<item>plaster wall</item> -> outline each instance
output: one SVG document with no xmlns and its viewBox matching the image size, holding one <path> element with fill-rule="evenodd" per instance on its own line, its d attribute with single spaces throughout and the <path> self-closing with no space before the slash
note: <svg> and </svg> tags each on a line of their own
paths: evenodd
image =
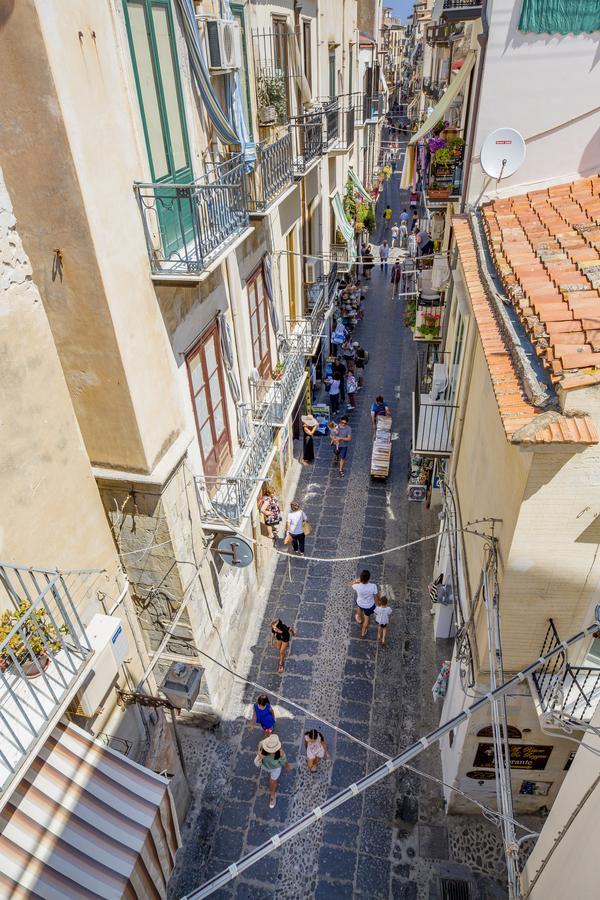
<svg viewBox="0 0 600 900">
<path fill-rule="evenodd" d="M 598 53 L 598 34 L 563 35 L 523 34 L 517 30 L 521 6 L 513 0 L 491 0 L 487 6 L 489 29 L 474 146 L 474 155 L 467 200 L 475 204 L 482 198 L 518 194 L 553 184 L 567 182 L 597 171 L 600 161 L 600 60 Z M 516 173 L 502 180 L 499 191 L 480 168 L 479 155 L 485 137 L 498 127 L 513 127 L 526 139 L 526 159 Z"/>
</svg>

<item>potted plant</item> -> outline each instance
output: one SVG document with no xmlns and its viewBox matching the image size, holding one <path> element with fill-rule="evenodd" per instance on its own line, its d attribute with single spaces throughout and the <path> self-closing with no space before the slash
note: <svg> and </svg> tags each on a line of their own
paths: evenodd
<svg viewBox="0 0 600 900">
<path fill-rule="evenodd" d="M 443 169 L 449 169 L 452 164 L 453 157 L 449 148 L 446 146 L 437 150 L 432 157 L 436 170 Z"/>
<path fill-rule="evenodd" d="M 450 195 L 451 186 L 441 184 L 436 181 L 432 181 L 428 186 L 427 193 L 430 199 L 447 199 Z"/>
<path fill-rule="evenodd" d="M 284 363 L 280 361 L 277 363 L 272 371 L 272 379 L 275 381 L 279 381 L 283 377 L 284 369 L 285 368 Z"/>
<path fill-rule="evenodd" d="M 258 83 L 257 88 L 258 100 L 259 104 L 258 111 L 258 115 L 259 123 L 263 126 L 275 124 L 277 120 L 284 120 L 287 114 L 287 98 L 285 80 L 282 74 L 277 76 L 263 77 Z"/>
<path fill-rule="evenodd" d="M 58 632 L 44 608 L 30 612 L 31 604 L 28 600 L 22 600 L 17 608 L 4 611 L 0 617 L 0 643 L 4 643 L 16 625 L 24 619 L 21 626 L 10 639 L 7 646 L 0 653 L 0 670 L 5 671 L 14 666 L 17 661 L 26 675 L 31 678 L 39 676 L 41 670 L 45 670 L 50 662 L 48 651 L 56 652 L 60 649 L 61 643 Z M 69 633 L 65 625 L 58 630 L 63 633 Z"/>
<path fill-rule="evenodd" d="M 416 334 L 420 337 L 427 340 L 434 340 L 438 338 L 440 333 L 440 314 L 434 313 L 418 313 L 418 320 L 416 326 Z"/>
<path fill-rule="evenodd" d="M 415 327 L 416 319 L 416 313 L 417 305 L 415 300 L 408 300 L 406 304 L 404 318 L 404 325 L 412 329 Z"/>
</svg>

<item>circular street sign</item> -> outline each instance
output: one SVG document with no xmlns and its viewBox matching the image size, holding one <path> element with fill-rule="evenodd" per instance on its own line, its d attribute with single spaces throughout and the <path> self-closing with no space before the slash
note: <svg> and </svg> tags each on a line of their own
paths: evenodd
<svg viewBox="0 0 600 900">
<path fill-rule="evenodd" d="M 229 565 L 238 568 L 248 567 L 253 562 L 253 551 L 251 545 L 245 540 L 237 535 L 222 538 L 217 547 L 217 551 L 223 561 Z"/>
</svg>

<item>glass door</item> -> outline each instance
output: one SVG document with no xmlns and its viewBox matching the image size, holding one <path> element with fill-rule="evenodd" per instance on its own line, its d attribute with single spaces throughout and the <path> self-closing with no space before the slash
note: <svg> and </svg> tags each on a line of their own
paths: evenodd
<svg viewBox="0 0 600 900">
<path fill-rule="evenodd" d="M 173 22 L 169 0 L 124 0 L 125 17 L 143 127 L 153 182 L 159 185 L 190 184 L 193 180 L 180 79 L 174 40 Z M 165 258 L 181 251 L 192 238 L 195 210 L 192 192 L 164 186 L 155 188 L 156 208 Z"/>
</svg>

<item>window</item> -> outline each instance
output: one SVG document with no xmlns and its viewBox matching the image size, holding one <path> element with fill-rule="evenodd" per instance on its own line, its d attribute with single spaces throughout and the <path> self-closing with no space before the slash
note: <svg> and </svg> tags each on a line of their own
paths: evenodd
<svg viewBox="0 0 600 900">
<path fill-rule="evenodd" d="M 272 21 L 273 25 L 273 63 L 274 69 L 273 76 L 283 78 L 285 87 L 287 110 L 289 116 L 290 110 L 289 74 L 290 68 L 288 62 L 288 26 L 287 19 L 282 17 L 273 17 Z"/>
<path fill-rule="evenodd" d="M 268 302 L 264 279 L 262 263 L 248 282 L 248 294 L 250 321 L 250 329 L 253 352 L 254 365 L 262 378 L 267 378 L 271 370 L 270 358 Z"/>
<path fill-rule="evenodd" d="M 329 95 L 330 98 L 334 98 L 336 95 L 335 76 L 335 50 L 330 50 L 329 54 L 328 63 L 328 73 Z"/>
<path fill-rule="evenodd" d="M 218 328 L 216 324 L 205 333 L 186 359 L 191 392 L 205 474 L 216 475 L 225 469 L 231 458 L 231 450 L 221 358 Z"/>
<path fill-rule="evenodd" d="M 152 178 L 155 183 L 191 183 L 193 179 L 179 72 L 174 39 L 173 23 L 169 0 L 124 0 L 125 17 L 139 105 Z M 168 191 L 169 199 L 156 203 L 164 249 L 167 255 L 185 244 L 191 235 L 191 211 L 188 204 L 176 204 Z"/>
<path fill-rule="evenodd" d="M 304 73 L 309 85 L 312 90 L 312 75 L 311 52 L 311 25 L 310 21 L 304 21 L 302 26 L 303 44 L 303 61 Z"/>
</svg>

